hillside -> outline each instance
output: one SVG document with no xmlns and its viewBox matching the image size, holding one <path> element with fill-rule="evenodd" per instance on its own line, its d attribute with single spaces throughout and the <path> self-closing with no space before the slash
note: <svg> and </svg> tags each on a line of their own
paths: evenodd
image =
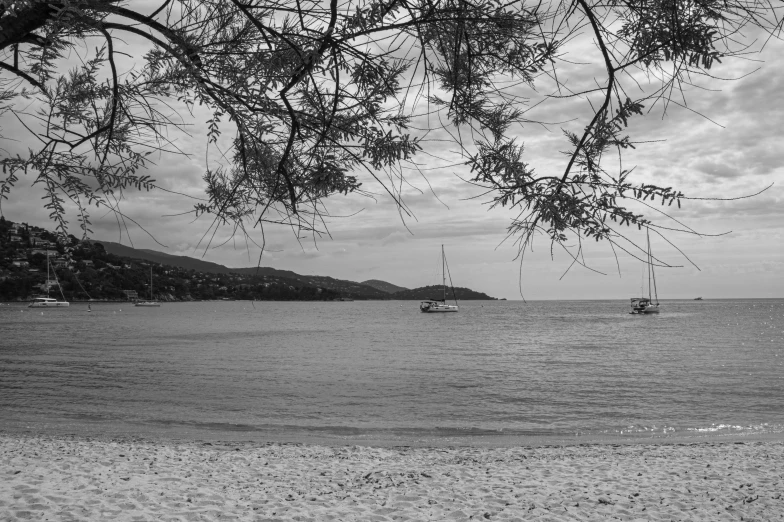
<svg viewBox="0 0 784 522">
<path fill-rule="evenodd" d="M 290 278 L 229 273 L 226 267 L 181 256 L 172 256 L 158 252 L 138 250 L 106 242 L 114 252 L 122 252 L 124 256 L 111 253 L 99 241 L 80 241 L 74 237 L 62 238 L 38 227 L 10 222 L 0 216 L 0 300 L 28 300 L 36 296 L 49 294 L 70 301 L 102 300 L 107 301 L 123 301 L 149 295 L 151 272 L 154 283 L 152 299 L 159 301 L 224 300 L 313 300 L 328 301 L 341 299 L 348 296 L 326 288 L 308 285 Z M 204 270 L 183 267 L 198 266 Z M 46 278 L 49 271 L 51 279 Z"/>
<path fill-rule="evenodd" d="M 257 273 L 261 275 L 279 277 L 284 277 L 309 285 L 332 290 L 340 293 L 343 297 L 355 299 L 389 299 L 389 294 L 374 287 L 352 281 L 336 279 L 331 277 L 325 276 L 302 275 L 289 271 L 276 269 L 268 267 L 250 268 L 233 268 L 227 269 L 232 272 L 240 274 L 252 275 Z"/>
<path fill-rule="evenodd" d="M 398 286 L 385 281 L 377 280 L 368 280 L 360 283 L 363 285 L 372 287 L 384 292 L 391 294 L 402 291 L 408 290 L 407 288 Z"/>
<path fill-rule="evenodd" d="M 137 249 L 109 241 L 79 240 L 73 236 L 63 239 L 42 228 L 9 221 L 0 216 L 0 300 L 25 300 L 37 295 L 54 292 L 67 300 L 125 300 L 131 295 L 145 296 L 149 291 L 150 269 L 153 273 L 155 299 L 162 301 L 226 299 L 291 300 L 325 300 L 348 299 L 364 300 L 423 299 L 441 296 L 443 288 L 436 286 L 410 290 L 377 279 L 361 283 L 324 276 L 301 275 L 291 271 L 264 267 L 231 268 L 187 256 L 177 256 L 147 249 Z M 464 288 L 457 288 L 458 299 L 493 299 L 487 295 Z M 51 280 L 47 280 L 47 257 L 53 270 Z"/>
<path fill-rule="evenodd" d="M 110 254 L 131 259 L 150 261 L 160 264 L 183 268 L 187 270 L 195 270 L 201 272 L 218 274 L 229 273 L 229 269 L 222 265 L 185 256 L 177 256 L 147 249 L 137 249 L 117 243 L 108 241 L 88 240 L 88 242 L 101 244 L 106 252 Z"/>
<path fill-rule="evenodd" d="M 354 299 L 389 299 L 388 293 L 373 287 L 350 281 L 337 279 L 325 276 L 317 276 L 303 275 L 287 270 L 282 270 L 266 267 L 230 268 L 222 265 L 185 256 L 176 256 L 148 249 L 137 249 L 116 243 L 104 241 L 91 241 L 102 245 L 107 253 L 122 257 L 154 262 L 212 274 L 234 274 L 253 277 L 269 277 L 293 281 L 300 285 L 327 289 L 339 293 L 342 297 Z"/>
<path fill-rule="evenodd" d="M 444 293 L 443 286 L 439 285 L 433 285 L 394 293 L 390 297 L 397 300 L 416 300 L 441 299 Z M 483 293 L 474 291 L 470 289 L 461 287 L 455 287 L 454 292 L 458 301 L 463 300 L 493 300 L 497 299 Z M 448 287 L 447 292 L 447 300 L 453 299 L 452 292 Z"/>
</svg>

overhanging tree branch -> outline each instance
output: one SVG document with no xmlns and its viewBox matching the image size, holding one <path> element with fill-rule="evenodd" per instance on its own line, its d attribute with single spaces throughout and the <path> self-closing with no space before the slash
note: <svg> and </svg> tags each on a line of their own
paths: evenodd
<svg viewBox="0 0 784 522">
<path fill-rule="evenodd" d="M 17 150 L 0 158 L 3 167 L 14 177 L 32 171 L 44 181 L 72 175 L 68 198 L 86 197 L 92 176 L 101 188 L 89 197 L 111 199 L 127 187 L 147 187 L 148 154 L 174 142 L 165 136 L 173 125 L 170 108 L 202 106 L 209 112 L 207 142 L 232 152 L 216 159 L 219 168 L 205 169 L 206 199 L 194 209 L 238 230 L 268 221 L 265 216 L 306 229 L 326 228 L 322 200 L 338 194 L 368 194 L 361 181 L 381 185 L 406 216 L 405 173 L 418 153 L 460 170 L 469 181 L 487 188 L 491 207 L 514 207 L 521 210 L 508 232 L 521 235 L 524 248 L 542 231 L 553 246 L 578 237 L 582 257 L 588 237 L 613 243 L 620 227 L 650 225 L 650 215 L 631 211 L 628 202 L 654 200 L 668 206 L 687 198 L 679 191 L 632 179 L 632 169 L 607 167 L 605 157 L 640 145 L 627 135 L 629 119 L 643 117 L 644 106 L 666 103 L 717 63 L 750 50 L 742 32 L 749 27 L 776 33 L 781 29 L 775 8 L 761 0 L 693 3 L 687 0 L 593 3 L 587 0 L 546 4 L 518 0 L 502 3 L 486 0 L 315 0 L 268 1 L 162 0 L 148 15 L 119 0 L 50 0 L 14 3 L 0 14 L 0 73 L 0 117 L 14 117 L 37 143 L 30 151 Z M 563 128 L 567 147 L 563 162 L 538 174 L 520 137 L 532 123 L 548 129 L 551 124 L 534 119 L 537 104 L 525 105 L 545 85 L 545 91 L 595 103 L 578 132 Z M 585 70 L 593 64 L 567 64 L 563 57 L 580 32 L 588 27 L 598 49 L 603 80 L 599 85 L 574 85 L 567 71 Z M 16 110 L 18 97 L 29 96 L 28 84 L 41 91 L 33 111 Z M 639 69 L 656 84 L 633 101 L 626 93 L 643 88 L 633 75 Z M 121 34 L 139 36 L 148 47 L 140 55 L 119 38 Z M 70 69 L 65 56 L 75 48 L 86 58 L 82 67 Z M 94 37 L 107 41 L 105 57 L 87 43 Z M 453 152 L 433 135 L 448 136 L 458 151 Z M 233 139 L 220 138 L 228 125 Z M 561 98 L 544 95 L 549 104 Z M 53 207 L 58 219 L 63 205 Z"/>
</svg>

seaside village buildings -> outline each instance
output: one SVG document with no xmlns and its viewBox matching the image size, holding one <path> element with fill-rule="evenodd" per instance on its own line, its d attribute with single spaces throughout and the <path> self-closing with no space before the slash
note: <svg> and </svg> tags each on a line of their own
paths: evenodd
<svg viewBox="0 0 784 522">
<path fill-rule="evenodd" d="M 4 250 L 7 255 L 9 248 L 13 254 L 9 267 L 25 271 L 29 274 L 41 274 L 44 278 L 42 283 L 33 286 L 42 293 L 48 293 L 60 286 L 56 279 L 46 279 L 46 269 L 30 265 L 30 257 L 39 255 L 49 260 L 50 267 L 54 269 L 74 268 L 74 264 L 63 255 L 62 247 L 58 248 L 58 242 L 56 236 L 38 227 L 31 227 L 25 223 L 7 223 L 7 231 L 0 230 L 0 234 L 5 234 L 6 244 Z M 7 280 L 12 276 L 0 267 L 0 283 Z"/>
<path fill-rule="evenodd" d="M 61 291 L 61 285 L 75 287 L 82 291 L 81 299 L 91 297 L 83 287 L 87 284 L 96 295 L 104 296 L 104 284 L 90 285 L 91 274 L 132 268 L 131 264 L 102 262 L 100 267 L 96 267 L 96 260 L 86 258 L 84 250 L 93 252 L 94 246 L 90 241 L 82 242 L 73 236 L 61 237 L 41 228 L 22 223 L 12 223 L 0 217 L 0 286 L 6 283 L 15 283 L 15 291 L 9 289 L 10 284 L 6 284 L 2 297 L 9 299 L 25 299 L 37 294 L 47 295 Z M 137 291 L 127 291 L 111 298 L 137 296 Z M 58 272 L 61 279 L 67 279 L 70 285 L 58 281 Z M 80 277 L 85 280 L 84 284 L 76 279 Z M 99 278 L 102 284 L 105 278 Z M 9 295 L 10 291 L 17 295 Z"/>
</svg>

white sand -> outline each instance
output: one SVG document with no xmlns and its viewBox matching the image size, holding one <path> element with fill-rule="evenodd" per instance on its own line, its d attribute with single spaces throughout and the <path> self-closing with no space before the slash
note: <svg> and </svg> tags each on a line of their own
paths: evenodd
<svg viewBox="0 0 784 522">
<path fill-rule="evenodd" d="M 15 520 L 298 520 L 380 521 L 425 520 L 744 520 L 784 520 L 784 442 L 704 442 L 676 445 L 601 445 L 529 448 L 397 448 L 335 447 L 248 443 L 228 445 L 139 441 L 98 441 L 69 437 L 27 436 L 0 434 L 0 521 Z"/>
</svg>

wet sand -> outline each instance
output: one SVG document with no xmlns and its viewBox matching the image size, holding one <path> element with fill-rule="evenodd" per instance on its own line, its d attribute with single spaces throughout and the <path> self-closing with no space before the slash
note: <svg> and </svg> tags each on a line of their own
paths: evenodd
<svg viewBox="0 0 784 522">
<path fill-rule="evenodd" d="M 481 520 L 706 520 L 784 520 L 784 451 L 783 441 L 715 441 L 674 444 L 597 444 L 566 446 L 491 448 L 461 447 L 379 447 L 246 443 L 167 442 L 129 439 L 91 440 L 83 437 L 0 434 L 0 520 L 159 520 L 166 521 L 233 520 L 360 521 Z"/>
</svg>

